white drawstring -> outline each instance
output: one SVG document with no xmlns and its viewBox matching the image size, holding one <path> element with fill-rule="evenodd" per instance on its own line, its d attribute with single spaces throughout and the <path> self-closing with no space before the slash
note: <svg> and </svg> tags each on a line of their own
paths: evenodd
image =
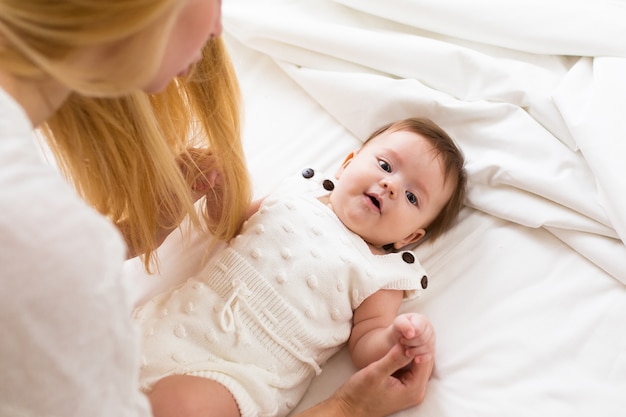
<svg viewBox="0 0 626 417">
<path fill-rule="evenodd" d="M 226 301 L 220 313 L 220 327 L 226 332 L 230 333 L 241 328 L 241 321 L 239 317 L 239 300 L 242 296 L 244 298 L 250 296 L 252 293 L 242 281 L 238 279 L 234 279 L 231 283 L 234 289 L 230 296 Z"/>
<path fill-rule="evenodd" d="M 239 314 L 240 304 L 246 305 L 246 298 L 253 294 L 249 289 L 245 283 L 238 279 L 232 280 L 233 291 L 225 303 L 220 313 L 219 322 L 223 331 L 230 333 L 236 331 L 238 339 L 241 337 L 242 321 Z M 253 314 L 255 320 L 275 342 L 301 361 L 312 367 L 317 375 L 321 374 L 321 369 L 314 359 L 303 354 L 281 338 L 276 335 L 269 327 Z"/>
</svg>

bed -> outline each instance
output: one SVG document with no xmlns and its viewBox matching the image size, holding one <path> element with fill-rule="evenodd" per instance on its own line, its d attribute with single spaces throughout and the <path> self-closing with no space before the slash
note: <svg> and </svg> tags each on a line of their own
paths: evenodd
<svg viewBox="0 0 626 417">
<path fill-rule="evenodd" d="M 626 2 L 617 0 L 475 0 L 469 3 L 461 0 L 226 0 L 223 5 L 224 34 L 240 79 L 245 104 L 244 139 L 256 195 L 263 195 L 285 177 L 311 165 L 330 172 L 376 127 L 393 120 L 416 115 L 429 117 L 446 129 L 459 143 L 467 158 L 470 192 L 456 227 L 439 239 L 422 243 L 413 251 L 429 273 L 429 286 L 419 299 L 406 302 L 402 311 L 418 311 L 429 316 L 438 332 L 436 366 L 423 405 L 397 413 L 395 417 L 546 416 L 626 416 L 626 147 Z M 182 236 L 175 232 L 160 249 L 160 274 L 146 276 L 135 259 L 125 265 L 135 279 L 137 304 L 187 278 L 197 270 L 208 243 L 196 234 Z M 354 371 L 345 348 L 328 362 L 296 410 L 302 410 L 326 397 Z"/>
</svg>

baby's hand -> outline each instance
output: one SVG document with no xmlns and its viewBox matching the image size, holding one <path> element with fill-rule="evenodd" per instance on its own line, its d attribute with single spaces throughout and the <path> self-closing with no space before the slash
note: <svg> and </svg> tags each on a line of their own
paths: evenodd
<svg viewBox="0 0 626 417">
<path fill-rule="evenodd" d="M 435 347 L 435 334 L 433 326 L 427 318 L 423 315 L 415 313 L 407 313 L 397 316 L 392 325 L 397 341 L 405 347 L 406 355 L 415 357 L 415 362 L 425 362 L 434 359 Z"/>
<path fill-rule="evenodd" d="M 194 201 L 209 193 L 215 191 L 215 188 L 221 186 L 221 180 L 214 155 L 209 150 L 198 148 L 189 148 L 186 152 L 179 155 L 178 160 L 181 171 L 191 188 Z"/>
<path fill-rule="evenodd" d="M 178 162 L 182 173 L 190 188 L 192 200 L 196 203 L 200 198 L 205 197 L 205 217 L 209 224 L 213 224 L 219 221 L 222 217 L 223 191 L 223 180 L 218 168 L 219 166 L 215 157 L 211 151 L 207 149 L 195 148 L 188 148 L 185 152 L 179 155 Z"/>
</svg>

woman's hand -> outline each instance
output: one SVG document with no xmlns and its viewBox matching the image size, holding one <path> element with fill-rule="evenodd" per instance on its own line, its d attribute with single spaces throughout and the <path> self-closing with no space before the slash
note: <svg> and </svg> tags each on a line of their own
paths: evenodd
<svg viewBox="0 0 626 417">
<path fill-rule="evenodd" d="M 405 348 L 398 343 L 383 357 L 355 373 L 341 386 L 333 396 L 310 409 L 299 414 L 294 417 L 383 417 L 418 404 L 423 400 L 424 389 L 432 371 L 432 366 L 426 368 L 423 363 L 414 363 L 414 358 L 405 355 Z"/>
</svg>

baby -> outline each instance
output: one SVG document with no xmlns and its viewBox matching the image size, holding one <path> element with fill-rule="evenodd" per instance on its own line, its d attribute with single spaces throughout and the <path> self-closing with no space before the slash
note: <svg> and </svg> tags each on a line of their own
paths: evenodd
<svg viewBox="0 0 626 417">
<path fill-rule="evenodd" d="M 435 344 L 434 330 L 425 316 L 415 313 L 397 314 L 402 300 L 427 287 L 428 277 L 411 252 L 402 249 L 425 238 L 435 239 L 453 224 L 463 204 L 466 184 L 463 155 L 449 136 L 429 119 L 410 118 L 389 124 L 374 132 L 361 148 L 348 155 L 332 179 L 309 168 L 293 183 L 254 203 L 240 234 L 197 275 L 168 294 L 160 295 L 136 310 L 135 316 L 144 331 L 144 364 L 141 375 L 143 388 L 148 392 L 155 416 L 285 416 L 298 404 L 313 377 L 321 372 L 321 366 L 347 342 L 353 362 L 360 368 L 376 360 L 398 344 L 404 348 L 425 388 L 432 372 Z"/>
</svg>

